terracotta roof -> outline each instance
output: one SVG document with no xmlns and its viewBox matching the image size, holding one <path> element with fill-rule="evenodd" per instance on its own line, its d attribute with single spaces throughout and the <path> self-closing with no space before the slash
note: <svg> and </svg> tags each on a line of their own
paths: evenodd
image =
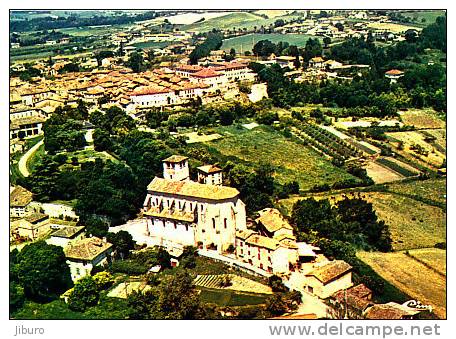
<svg viewBox="0 0 456 339">
<path fill-rule="evenodd" d="M 166 162 L 179 163 L 183 161 L 188 159 L 188 157 L 179 155 L 173 155 L 163 160 L 163 162 Z"/>
<path fill-rule="evenodd" d="M 251 236 L 246 239 L 246 243 L 250 244 L 255 246 L 262 247 L 273 250 L 276 250 L 280 245 L 280 244 L 277 240 L 257 234 L 252 234 Z"/>
<path fill-rule="evenodd" d="M 400 75 L 404 74 L 404 72 L 396 69 L 391 69 L 393 70 L 390 70 L 384 73 L 387 75 Z"/>
<path fill-rule="evenodd" d="M 222 200 L 234 198 L 239 195 L 239 191 L 234 188 L 223 186 L 210 185 L 202 184 L 190 181 L 173 181 L 157 177 L 156 176 L 148 186 L 148 191 L 173 195 L 178 196 L 182 196 L 213 200 Z"/>
<path fill-rule="evenodd" d="M 315 57 L 311 59 L 310 60 L 310 61 L 315 62 L 324 62 L 324 59 L 321 57 Z"/>
<path fill-rule="evenodd" d="M 349 264 L 342 260 L 335 260 L 328 263 L 323 266 L 318 267 L 305 275 L 309 276 L 313 276 L 323 283 L 324 285 L 336 279 L 346 273 L 350 271 L 352 267 Z"/>
<path fill-rule="evenodd" d="M 287 234 L 279 234 L 276 236 L 274 236 L 274 239 L 276 239 L 280 242 L 289 239 L 287 240 L 291 240 L 295 241 L 296 239 L 297 238 L 293 235 Z"/>
<path fill-rule="evenodd" d="M 268 231 L 273 233 L 280 229 L 284 228 L 286 229 L 293 230 L 292 226 L 289 224 L 278 210 L 273 208 L 266 208 L 260 211 L 259 210 L 260 217 L 255 220 L 257 223 L 261 223 Z"/>
<path fill-rule="evenodd" d="M 214 77 L 221 76 L 220 74 L 215 72 L 212 68 L 205 68 L 200 71 L 197 72 L 192 75 L 193 77 L 204 78 Z"/>
<path fill-rule="evenodd" d="M 415 310 L 409 309 L 399 304 L 392 302 L 385 304 L 377 304 L 367 309 L 366 314 L 366 319 L 377 320 L 393 320 L 402 319 L 405 317 L 409 317 L 417 314 L 421 312 Z"/>
<path fill-rule="evenodd" d="M 34 213 L 30 215 L 24 218 L 24 219 L 32 224 L 35 224 L 49 218 L 50 217 L 46 214 L 40 213 Z"/>
<path fill-rule="evenodd" d="M 364 311 L 368 307 L 374 305 L 374 303 L 370 301 L 368 297 L 373 292 L 363 284 L 358 285 L 350 288 L 344 291 L 344 290 L 339 291 L 334 294 L 334 298 L 341 304 L 347 303 L 347 305 L 358 310 Z"/>
<path fill-rule="evenodd" d="M 104 90 L 97 88 L 93 88 L 89 90 L 88 89 L 87 94 L 92 95 L 96 95 L 105 93 L 104 92 Z"/>
<path fill-rule="evenodd" d="M 372 293 L 372 292 L 373 291 L 363 284 L 359 284 L 355 286 L 354 286 L 347 290 L 351 293 L 349 294 L 351 294 L 356 296 L 360 298 L 365 298 L 369 297 Z"/>
<path fill-rule="evenodd" d="M 31 117 L 27 117 L 15 119 L 14 120 L 10 122 L 10 128 L 13 129 L 17 129 L 24 125 L 38 123 L 42 123 L 47 120 L 46 119 L 40 116 L 29 116 Z"/>
<path fill-rule="evenodd" d="M 236 237 L 242 240 L 245 240 L 252 235 L 256 233 L 255 232 L 251 230 L 247 229 L 239 231 L 236 232 Z"/>
<path fill-rule="evenodd" d="M 72 238 L 77 235 L 81 233 L 84 229 L 86 227 L 82 226 L 67 226 L 57 230 L 51 234 L 52 237 L 67 238 Z"/>
<path fill-rule="evenodd" d="M 202 172 L 207 173 L 205 174 L 217 173 L 222 171 L 222 169 L 214 165 L 204 165 L 196 168 Z"/>
<path fill-rule="evenodd" d="M 172 91 L 171 89 L 158 86 L 149 86 L 147 87 L 143 87 L 136 90 L 131 94 L 131 96 L 150 95 L 166 93 L 168 93 Z"/>
<path fill-rule="evenodd" d="M 68 259 L 91 260 L 95 259 L 99 255 L 105 252 L 113 246 L 110 242 L 105 242 L 101 239 L 96 237 L 92 237 L 79 240 L 74 242 L 70 242 L 67 247 L 64 248 L 65 255 Z"/>
<path fill-rule="evenodd" d="M 171 210 L 167 208 L 165 208 L 161 210 L 157 207 L 151 207 L 148 211 L 144 212 L 144 215 L 149 216 L 168 219 L 175 220 L 190 222 L 194 222 L 195 220 L 195 214 L 191 212 L 187 212 L 176 209 Z"/>
<path fill-rule="evenodd" d="M 13 207 L 23 207 L 27 206 L 33 199 L 33 196 L 31 192 L 21 186 L 16 186 L 12 191 L 10 194 L 10 206 Z"/>
<path fill-rule="evenodd" d="M 201 66 L 195 65 L 184 65 L 177 67 L 176 70 L 183 71 L 192 72 L 196 72 L 201 70 L 202 68 Z"/>
</svg>

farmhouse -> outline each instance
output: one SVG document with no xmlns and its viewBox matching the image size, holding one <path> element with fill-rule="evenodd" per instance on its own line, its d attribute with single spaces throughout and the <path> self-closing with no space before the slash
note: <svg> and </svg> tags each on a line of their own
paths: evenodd
<svg viewBox="0 0 456 339">
<path fill-rule="evenodd" d="M 351 273 L 351 266 L 343 260 L 335 260 L 327 262 L 321 266 L 319 266 L 310 272 L 306 274 L 307 281 L 306 282 L 308 292 L 316 295 L 320 298 L 325 299 L 329 297 L 336 292 L 340 290 L 346 289 L 352 286 Z"/>
<path fill-rule="evenodd" d="M 266 208 L 258 212 L 259 216 L 255 221 L 257 222 L 259 229 L 260 234 L 264 235 L 264 236 L 276 238 L 282 235 L 286 235 L 291 236 L 294 238 L 293 233 L 293 228 L 278 210 L 273 208 Z"/>
<path fill-rule="evenodd" d="M 33 199 L 32 197 L 32 193 L 23 187 L 18 185 L 18 186 L 10 188 L 10 217 L 23 217 L 32 213 L 32 209 L 30 205 Z"/>
<path fill-rule="evenodd" d="M 245 205 L 239 198 L 239 193 L 237 189 L 220 185 L 205 184 L 191 181 L 189 175 L 188 161 L 186 157 L 173 156 L 164 160 L 164 169 L 163 178 L 155 177 L 149 185 L 147 195 L 144 204 L 144 212 L 147 222 L 147 231 L 149 236 L 159 238 L 162 244 L 178 244 L 182 246 L 189 245 L 216 249 L 220 253 L 228 249 L 230 245 L 234 246 L 236 231 L 246 229 L 246 218 Z"/>
<path fill-rule="evenodd" d="M 269 273 L 280 274 L 286 274 L 296 269 L 298 260 L 297 247 L 295 242 L 289 239 L 282 239 L 282 241 L 264 236 L 250 230 L 245 230 L 236 232 L 236 257 L 245 262 Z"/>
<path fill-rule="evenodd" d="M 107 242 L 105 238 L 101 239 L 96 237 L 91 237 L 71 242 L 64 248 L 64 252 L 67 259 L 67 264 L 69 265 L 72 279 L 74 281 L 90 273 L 95 266 L 104 265 L 110 262 L 113 254 L 113 246 L 111 243 Z"/>
<path fill-rule="evenodd" d="M 66 226 L 59 229 L 52 233 L 50 239 L 47 240 L 47 243 L 50 244 L 63 247 L 63 248 L 67 246 L 69 242 L 81 239 L 84 237 L 84 232 L 85 226 Z"/>
<path fill-rule="evenodd" d="M 393 69 L 386 72 L 385 73 L 385 77 L 389 79 L 391 83 L 396 83 L 398 79 L 404 76 L 404 72 L 396 69 Z"/>
<path fill-rule="evenodd" d="M 45 118 L 38 116 L 29 116 L 31 117 L 21 118 L 10 121 L 10 140 L 30 138 L 39 135 L 43 133 L 42 128 Z"/>
<path fill-rule="evenodd" d="M 49 220 L 49 216 L 45 214 L 41 213 L 33 213 L 18 220 L 11 222 L 11 227 L 10 236 L 12 240 L 23 238 L 29 239 L 33 241 L 41 237 L 47 233 L 50 229 Z"/>
</svg>

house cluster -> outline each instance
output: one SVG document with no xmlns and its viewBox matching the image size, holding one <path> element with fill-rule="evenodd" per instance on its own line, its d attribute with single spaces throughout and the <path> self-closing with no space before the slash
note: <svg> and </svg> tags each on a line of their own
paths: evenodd
<svg viewBox="0 0 456 339">
<path fill-rule="evenodd" d="M 10 242 L 34 241 L 46 237 L 54 229 L 59 228 L 71 221 L 79 220 L 72 208 L 73 207 L 57 204 L 45 203 L 41 203 L 33 200 L 33 196 L 31 192 L 20 185 L 10 187 Z"/>
<path fill-rule="evenodd" d="M 64 74 L 52 73 L 57 64 L 50 66 L 42 62 L 34 65 L 42 69 L 42 73 L 53 76 L 33 78 L 33 83 L 26 82 L 14 77 L 10 79 L 10 140 L 21 139 L 41 134 L 43 122 L 56 108 L 65 104 L 74 105 L 80 100 L 97 107 L 104 107 L 114 105 L 124 108 L 134 118 L 142 117 L 143 110 L 153 107 L 164 108 L 175 108 L 187 104 L 193 100 L 199 100 L 203 103 L 208 103 L 225 99 L 237 98 L 240 94 L 238 84 L 241 80 L 253 82 L 256 78 L 256 74 L 249 69 L 245 59 L 231 62 L 208 62 L 205 67 L 197 65 L 193 66 L 183 63 L 173 64 L 169 63 L 165 66 L 139 73 L 134 73 L 129 69 L 114 63 L 107 68 L 96 68 L 91 71 Z M 101 98 L 105 99 L 101 106 L 99 102 Z"/>
<path fill-rule="evenodd" d="M 342 308 L 353 317 L 376 319 L 383 316 L 393 319 L 404 319 L 413 317 L 421 311 L 415 308 L 391 302 L 386 304 L 375 304 L 372 300 L 372 291 L 362 284 L 354 286 L 352 280 L 352 267 L 343 260 L 330 260 L 321 252 L 320 248 L 297 240 L 293 228 L 279 210 L 272 208 L 266 208 L 256 213 L 256 217 L 252 219 L 246 217 L 245 205 L 239 197 L 239 190 L 223 185 L 222 169 L 213 165 L 205 165 L 197 168 L 197 181 L 191 181 L 187 156 L 173 155 L 163 160 L 163 178 L 156 176 L 148 186 L 143 211 L 145 219 L 145 237 L 150 239 L 150 244 L 163 246 L 171 253 L 176 253 L 172 256 L 176 261 L 185 246 L 196 246 L 202 255 L 209 254 L 247 271 L 267 277 L 273 274 L 281 276 L 283 280 L 311 295 L 327 301 L 337 309 Z M 134 238 L 138 235 L 131 233 Z"/>
<path fill-rule="evenodd" d="M 287 72 L 284 75 L 296 82 L 311 82 L 335 79 L 339 79 L 351 81 L 354 76 L 364 76 L 370 69 L 370 65 L 358 64 L 344 64 L 335 60 L 329 59 L 327 60 L 321 56 L 317 56 L 310 59 L 305 67 L 301 69 L 295 69 L 294 64 L 291 68 L 291 64 L 282 66 L 283 67 L 287 66 L 291 70 Z"/>
<path fill-rule="evenodd" d="M 261 275 L 268 276 L 275 274 L 287 277 L 293 272 L 301 276 L 303 287 L 310 292 L 322 298 L 326 298 L 339 290 L 351 287 L 351 266 L 341 260 L 331 261 L 321 254 L 319 248 L 302 242 L 297 242 L 292 227 L 277 209 L 269 208 L 259 211 L 257 219 L 247 221 L 245 205 L 239 197 L 239 190 L 222 185 L 222 172 L 220 168 L 210 165 L 198 167 L 198 181 L 190 180 L 187 157 L 173 155 L 163 161 L 163 178 L 155 177 L 148 186 L 144 206 L 143 214 L 146 220 L 146 233 L 149 238 L 154 239 L 154 243 L 173 249 L 188 246 L 197 246 L 201 251 L 211 250 L 218 255 L 236 259 L 241 266 Z"/>
<path fill-rule="evenodd" d="M 49 244 L 59 246 L 63 248 L 70 270 L 72 279 L 76 280 L 90 273 L 95 266 L 106 265 L 112 258 L 114 254 L 113 245 L 105 240 L 89 235 L 85 235 L 85 226 L 76 226 L 74 220 L 78 220 L 71 208 L 55 204 L 44 204 L 34 201 L 31 192 L 21 186 L 10 187 L 10 242 L 34 241 L 44 239 Z"/>
</svg>

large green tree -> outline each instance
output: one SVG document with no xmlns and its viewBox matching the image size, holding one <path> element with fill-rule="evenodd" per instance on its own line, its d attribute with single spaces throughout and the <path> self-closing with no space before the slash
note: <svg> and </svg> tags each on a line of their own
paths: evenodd
<svg viewBox="0 0 456 339">
<path fill-rule="evenodd" d="M 70 273 L 62 247 L 53 245 L 49 245 L 44 241 L 39 241 L 25 246 L 17 256 L 17 273 L 19 282 L 24 288 L 25 296 L 38 300 L 47 300 L 56 297 L 72 285 Z"/>
</svg>

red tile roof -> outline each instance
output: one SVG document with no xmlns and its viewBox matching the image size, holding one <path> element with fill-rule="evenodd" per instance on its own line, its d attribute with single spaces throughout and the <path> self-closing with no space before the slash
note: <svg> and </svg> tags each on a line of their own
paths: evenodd
<svg viewBox="0 0 456 339">
<path fill-rule="evenodd" d="M 212 68 L 206 68 L 193 74 L 194 77 L 203 78 L 215 77 L 220 76 L 220 74 L 215 72 Z"/>
<path fill-rule="evenodd" d="M 388 71 L 384 74 L 391 75 L 400 75 L 404 74 L 404 72 L 396 69 L 393 69 Z"/>
<path fill-rule="evenodd" d="M 163 93 L 168 93 L 172 91 L 171 89 L 167 88 L 160 87 L 154 86 L 155 87 L 150 86 L 149 87 L 145 87 L 135 90 L 131 95 L 131 96 L 150 95 L 158 94 Z"/>
</svg>

